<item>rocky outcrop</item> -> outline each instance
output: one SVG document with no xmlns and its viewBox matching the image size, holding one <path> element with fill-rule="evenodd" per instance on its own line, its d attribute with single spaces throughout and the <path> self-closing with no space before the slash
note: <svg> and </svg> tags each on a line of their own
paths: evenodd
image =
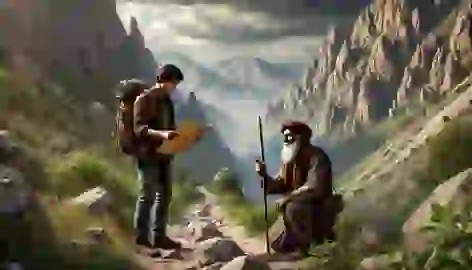
<svg viewBox="0 0 472 270">
<path fill-rule="evenodd" d="M 208 240 L 201 242 L 196 249 L 198 261 L 201 266 L 209 266 L 216 263 L 227 263 L 240 256 L 243 256 L 244 254 L 243 250 L 233 241 L 229 239 L 219 238 L 213 238 Z"/>
<path fill-rule="evenodd" d="M 0 20 L 4 26 L 0 32 L 0 50 L 5 57 L 4 61 L 15 74 L 28 83 L 37 84 L 50 80 L 60 82 L 80 98 L 95 99 L 108 104 L 112 101 L 112 93 L 105 89 L 111 89 L 120 79 L 132 77 L 141 77 L 145 79 L 153 79 L 155 63 L 151 53 L 144 45 L 144 40 L 135 19 L 130 22 L 130 34 L 127 33 L 117 14 L 115 0 L 93 1 L 67 1 L 53 0 L 46 3 L 28 0 L 19 2 L 11 0 L 7 0 L 5 5 L 0 5 Z"/>
<path fill-rule="evenodd" d="M 241 256 L 236 258 L 221 268 L 221 270 L 271 270 L 271 269 L 267 262 L 265 262 L 254 257 L 248 256 Z"/>
<path fill-rule="evenodd" d="M 429 239 L 428 235 L 420 229 L 431 219 L 432 213 L 432 208 L 434 204 L 443 205 L 453 204 L 458 209 L 463 208 L 465 203 L 469 200 L 472 189 L 472 169 L 467 170 L 462 172 L 437 187 L 433 192 L 419 207 L 404 224 L 402 229 L 404 234 L 405 244 L 408 249 L 415 251 L 420 251 L 424 249 L 428 243 Z"/>
<path fill-rule="evenodd" d="M 79 205 L 87 208 L 90 214 L 97 215 L 101 215 L 105 213 L 109 208 L 112 202 L 111 195 L 105 189 L 100 187 L 96 187 L 87 191 L 76 197 L 71 200 L 72 205 Z"/>
<path fill-rule="evenodd" d="M 223 237 L 222 233 L 219 230 L 216 224 L 214 223 L 192 222 L 188 227 L 191 231 L 193 238 L 196 242 L 200 242 L 217 237 Z"/>
<path fill-rule="evenodd" d="M 402 259 L 398 257 L 400 256 L 394 256 L 398 254 L 389 255 L 391 254 L 382 254 L 384 255 L 380 255 L 363 259 L 360 264 L 357 270 L 374 270 L 387 269 L 391 267 L 396 262 L 400 261 Z"/>
<path fill-rule="evenodd" d="M 391 116 L 413 105 L 436 102 L 448 94 L 452 88 L 465 78 L 471 66 L 472 49 L 469 32 L 472 10 L 466 5 L 460 6 L 451 12 L 451 8 L 458 4 L 458 1 L 451 1 L 440 9 L 432 4 L 423 1 L 385 0 L 376 0 L 361 12 L 348 34 L 339 33 L 334 28 L 330 30 L 324 43 L 320 48 L 319 56 L 308 69 L 301 85 L 289 91 L 284 97 L 270 105 L 267 114 L 267 119 L 271 121 L 286 117 L 301 119 L 313 123 L 312 127 L 317 129 L 317 134 L 321 135 L 339 131 L 345 134 L 355 133 L 386 117 Z"/>
</svg>

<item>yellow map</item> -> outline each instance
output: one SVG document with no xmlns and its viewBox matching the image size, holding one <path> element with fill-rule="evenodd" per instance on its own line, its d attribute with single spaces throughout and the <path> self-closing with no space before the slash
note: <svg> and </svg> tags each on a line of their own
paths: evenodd
<svg viewBox="0 0 472 270">
<path fill-rule="evenodd" d="M 175 138 L 171 140 L 164 141 L 162 145 L 157 149 L 158 152 L 164 154 L 174 154 L 183 152 L 187 150 L 199 141 L 199 140 L 203 135 L 205 131 L 209 126 L 203 125 L 199 123 L 192 121 L 188 120 L 182 122 L 178 127 L 176 131 L 179 135 Z"/>
</svg>

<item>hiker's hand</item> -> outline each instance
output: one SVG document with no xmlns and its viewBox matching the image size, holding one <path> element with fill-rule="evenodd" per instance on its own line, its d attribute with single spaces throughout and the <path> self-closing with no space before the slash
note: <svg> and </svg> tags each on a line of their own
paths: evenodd
<svg viewBox="0 0 472 270">
<path fill-rule="evenodd" d="M 255 165 L 255 170 L 258 175 L 262 177 L 266 177 L 267 175 L 266 167 L 265 163 L 259 160 L 256 160 Z"/>
<path fill-rule="evenodd" d="M 165 131 L 164 134 L 164 138 L 167 140 L 171 140 L 177 137 L 178 136 L 180 135 L 175 131 L 171 130 L 167 131 Z"/>
</svg>

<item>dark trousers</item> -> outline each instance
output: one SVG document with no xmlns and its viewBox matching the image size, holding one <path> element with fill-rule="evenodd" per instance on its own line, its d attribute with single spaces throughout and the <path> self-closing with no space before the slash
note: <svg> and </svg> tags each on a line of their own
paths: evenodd
<svg viewBox="0 0 472 270">
<path fill-rule="evenodd" d="M 138 177 L 140 186 L 138 199 L 136 205 L 134 224 L 136 232 L 136 240 L 138 244 L 150 244 L 153 246 L 166 235 L 166 228 L 168 217 L 168 212 L 172 194 L 171 171 L 171 161 L 158 161 L 150 159 L 151 160 L 139 160 L 137 163 Z"/>
</svg>

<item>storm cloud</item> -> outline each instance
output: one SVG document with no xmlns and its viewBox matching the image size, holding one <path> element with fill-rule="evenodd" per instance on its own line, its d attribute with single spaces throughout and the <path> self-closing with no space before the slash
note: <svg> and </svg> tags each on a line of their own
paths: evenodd
<svg viewBox="0 0 472 270">
<path fill-rule="evenodd" d="M 241 43 L 268 40 L 292 36 L 324 36 L 329 25 L 345 25 L 357 15 L 360 9 L 367 5 L 370 0 L 259 0 L 192 0 L 141 0 L 127 2 L 149 4 L 156 6 L 166 6 L 165 16 L 171 19 L 172 17 L 181 18 L 182 12 L 186 14 L 188 21 L 176 21 L 170 26 L 176 31 L 186 36 L 203 39 L 211 39 L 229 43 L 236 42 Z M 194 14 L 189 14 L 190 9 Z"/>
<path fill-rule="evenodd" d="M 138 0 L 138 2 L 159 3 L 169 3 L 185 5 L 206 4 L 225 4 L 230 5 L 242 11 L 252 11 L 265 13 L 285 19 L 289 18 L 310 16 L 315 15 L 344 16 L 350 16 L 357 15 L 360 9 L 361 9 L 373 1 L 370 0 Z"/>
</svg>

